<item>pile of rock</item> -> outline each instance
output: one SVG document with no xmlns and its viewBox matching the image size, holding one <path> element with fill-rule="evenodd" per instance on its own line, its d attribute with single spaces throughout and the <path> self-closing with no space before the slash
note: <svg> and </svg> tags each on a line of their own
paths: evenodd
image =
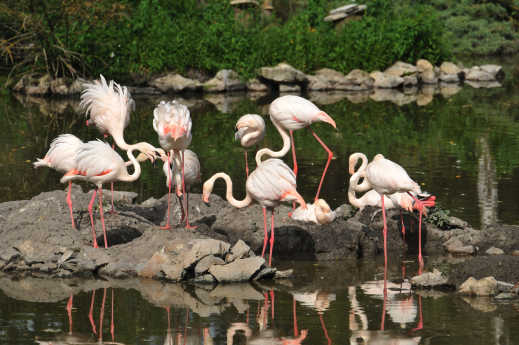
<svg viewBox="0 0 519 345">
<path fill-rule="evenodd" d="M 352 3 L 352 4 L 345 5 L 334 9 L 330 10 L 328 15 L 324 19 L 324 21 L 329 22 L 340 22 L 353 16 L 357 16 L 362 13 L 366 10 L 367 6 L 363 4 Z"/>
</svg>

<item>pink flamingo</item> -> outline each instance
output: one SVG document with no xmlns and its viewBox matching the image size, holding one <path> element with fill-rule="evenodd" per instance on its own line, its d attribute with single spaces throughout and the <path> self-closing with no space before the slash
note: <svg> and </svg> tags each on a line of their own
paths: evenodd
<svg viewBox="0 0 519 345">
<path fill-rule="evenodd" d="M 239 208 L 245 207 L 251 204 L 255 200 L 263 207 L 264 227 L 264 240 L 262 252 L 262 257 L 264 256 L 268 237 L 267 228 L 266 212 L 267 208 L 271 211 L 270 252 L 269 265 L 271 265 L 272 254 L 274 243 L 274 209 L 282 201 L 295 201 L 305 208 L 306 204 L 304 200 L 296 189 L 296 178 L 294 172 L 282 161 L 278 159 L 268 159 L 257 166 L 257 167 L 249 176 L 246 181 L 246 197 L 242 200 L 237 200 L 233 197 L 231 177 L 224 173 L 216 173 L 203 184 L 203 201 L 208 204 L 210 195 L 213 189 L 215 181 L 219 178 L 225 179 L 226 185 L 226 198 L 232 206 Z"/>
<path fill-rule="evenodd" d="M 186 106 L 175 101 L 169 102 L 161 101 L 158 106 L 154 109 L 154 114 L 153 127 L 159 137 L 159 141 L 162 148 L 167 151 L 168 160 L 171 165 L 173 155 L 177 156 L 181 155 L 180 161 L 181 167 L 182 185 L 182 196 L 185 196 L 185 181 L 184 152 L 190 144 L 192 139 L 191 131 L 192 123 L 189 110 Z M 166 224 L 162 229 L 170 229 L 169 221 L 170 205 L 171 183 L 169 183 L 168 200 L 168 212 Z M 186 213 L 186 229 L 196 228 L 196 226 L 190 226 L 188 216 Z M 186 209 L 186 204 L 183 208 Z"/>
<path fill-rule="evenodd" d="M 190 187 L 194 184 L 200 181 L 200 164 L 197 154 L 187 148 L 184 152 L 184 179 L 186 191 L 186 210 L 184 210 L 181 198 L 178 196 L 182 194 L 181 165 L 181 161 L 176 156 L 173 162 L 173 166 L 171 166 L 167 157 L 162 158 L 164 162 L 163 167 L 164 174 L 166 175 L 166 186 L 175 185 L 175 190 L 181 206 L 182 217 L 181 222 L 183 222 L 188 212 L 189 203 L 188 202 L 188 198 Z M 174 178 L 174 182 L 171 182 L 172 178 Z"/>
<path fill-rule="evenodd" d="M 259 142 L 263 140 L 265 133 L 265 123 L 263 119 L 260 115 L 252 114 L 246 114 L 239 118 L 236 124 L 235 140 L 240 140 L 240 144 L 245 148 L 244 153 L 245 157 L 246 171 L 247 178 L 249 175 L 247 152 L 246 148 L 248 148 L 259 143 Z"/>
<path fill-rule="evenodd" d="M 84 109 L 88 118 L 86 122 L 87 126 L 93 124 L 105 137 L 111 135 L 116 145 L 122 150 L 127 151 L 134 148 L 146 154 L 151 158 L 157 150 L 150 144 L 143 142 L 131 145 L 126 143 L 124 136 L 124 130 L 129 125 L 131 111 L 135 110 L 135 103 L 126 87 L 120 85 L 112 80 L 108 84 L 102 75 L 100 75 L 100 80 L 96 80 L 91 83 L 87 83 L 83 84 L 84 89 L 81 95 L 80 107 Z M 113 182 L 111 182 L 112 200 L 112 210 L 109 212 L 114 213 L 113 194 Z"/>
<path fill-rule="evenodd" d="M 139 162 L 149 158 L 146 154 L 141 153 L 136 160 L 133 154 L 134 149 L 130 149 L 127 153 L 130 161 L 125 163 L 119 154 L 115 151 L 107 144 L 99 140 L 95 141 L 90 141 L 81 145 L 76 154 L 75 159 L 75 167 L 69 171 L 61 178 L 60 182 L 65 183 L 74 180 L 81 180 L 91 182 L 97 186 L 99 193 L 99 205 L 101 220 L 103 229 L 105 249 L 108 247 L 102 204 L 102 184 L 115 181 L 120 181 L 131 182 L 137 180 L 141 173 L 141 168 Z M 92 227 L 93 247 L 98 248 L 92 212 L 92 209 L 96 194 L 95 189 L 88 208 Z M 130 175 L 126 167 L 133 164 L 134 172 Z"/>
<path fill-rule="evenodd" d="M 295 130 L 307 127 L 315 138 L 328 154 L 328 158 L 316 193 L 315 200 L 319 200 L 319 195 L 326 172 L 333 156 L 332 152 L 309 126 L 313 123 L 320 121 L 328 123 L 336 128 L 335 121 L 327 114 L 310 101 L 304 98 L 293 95 L 287 95 L 276 98 L 271 104 L 269 110 L 271 120 L 283 139 L 283 148 L 279 151 L 273 151 L 267 148 L 259 150 L 256 155 L 256 161 L 259 166 L 262 156 L 266 154 L 272 157 L 282 157 L 289 151 L 291 145 L 294 165 L 294 172 L 297 176 L 298 169 L 294 144 L 293 135 L 293 130 Z M 286 132 L 288 129 L 290 136 Z"/>
<path fill-rule="evenodd" d="M 61 134 L 51 142 L 50 148 L 43 159 L 37 159 L 37 161 L 33 163 L 34 167 L 39 167 L 44 166 L 55 169 L 60 172 L 66 172 L 75 168 L 75 155 L 79 147 L 84 143 L 78 138 L 71 134 Z M 71 187 L 72 183 L 70 180 L 66 201 L 69 207 L 71 221 L 73 229 L 76 229 L 73 215 L 71 195 Z"/>
<path fill-rule="evenodd" d="M 380 196 L 383 215 L 384 226 L 383 230 L 384 240 L 384 251 L 385 265 L 387 268 L 387 227 L 385 207 L 385 200 L 384 196 L 399 192 L 403 193 L 407 193 L 415 200 L 415 206 L 419 211 L 419 265 L 423 268 L 423 260 L 421 250 L 421 223 L 424 204 L 414 196 L 411 192 L 418 194 L 422 192 L 418 184 L 410 178 L 406 171 L 398 164 L 385 158 L 382 154 L 377 154 L 374 158 L 360 173 Z"/>
<path fill-rule="evenodd" d="M 306 210 L 302 207 L 296 208 L 292 214 L 291 218 L 295 220 L 306 222 L 312 222 L 321 225 L 331 223 L 336 218 L 336 214 L 330 207 L 327 202 L 323 199 L 317 199 L 314 203 L 308 204 Z"/>
</svg>

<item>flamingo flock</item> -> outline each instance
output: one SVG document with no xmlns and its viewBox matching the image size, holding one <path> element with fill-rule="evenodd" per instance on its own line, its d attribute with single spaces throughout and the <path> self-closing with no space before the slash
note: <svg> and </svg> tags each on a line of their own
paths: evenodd
<svg viewBox="0 0 519 345">
<path fill-rule="evenodd" d="M 84 84 L 80 105 L 87 118 L 86 124 L 95 126 L 104 137 L 113 137 L 113 145 L 97 140 L 85 142 L 70 133 L 60 135 L 52 141 L 45 157 L 34 162 L 35 167 L 47 166 L 64 174 L 59 182 L 68 183 L 67 204 L 69 208 L 72 227 L 76 231 L 70 191 L 72 181 L 85 181 L 96 185 L 89 206 L 93 247 L 98 247 L 93 211 L 96 194 L 99 194 L 99 210 L 103 231 L 104 248 L 108 248 L 108 238 L 104 218 L 102 198 L 102 184 L 112 183 L 112 209 L 113 213 L 113 181 L 133 182 L 141 175 L 141 162 L 161 159 L 168 189 L 167 214 L 165 224 L 161 229 L 171 229 L 170 210 L 172 188 L 180 203 L 182 215 L 181 221 L 187 229 L 196 229 L 189 221 L 188 192 L 191 186 L 201 182 L 200 162 L 196 153 L 188 149 L 192 139 L 192 122 L 190 112 L 187 106 L 177 101 L 162 101 L 154 108 L 152 125 L 157 134 L 160 148 L 146 142 L 128 144 L 124 138 L 124 130 L 129 126 L 131 113 L 135 108 L 135 103 L 126 87 L 112 81 L 108 81 L 101 75 L 99 80 Z M 266 126 L 262 116 L 255 114 L 246 114 L 238 119 L 234 136 L 244 149 L 246 182 L 244 199 L 238 200 L 233 197 L 233 184 L 231 178 L 224 172 L 215 173 L 203 183 L 202 200 L 207 203 L 217 180 L 222 178 L 226 184 L 225 198 L 233 207 L 244 208 L 255 202 L 262 206 L 264 233 L 262 257 L 270 245 L 269 265 L 271 265 L 275 239 L 274 230 L 274 209 L 282 202 L 292 202 L 293 210 L 289 215 L 292 219 L 323 225 L 334 221 L 335 214 L 326 201 L 319 197 L 327 171 L 333 157 L 333 152 L 314 131 L 310 126 L 316 122 L 323 122 L 337 128 L 333 118 L 310 101 L 300 96 L 286 95 L 275 99 L 269 106 L 270 120 L 282 138 L 283 146 L 278 152 L 267 147 L 258 150 L 255 156 L 256 168 L 250 173 L 248 163 L 247 150 L 260 145 L 265 136 Z M 387 267 L 387 234 L 386 209 L 395 208 L 408 212 L 419 211 L 419 265 L 424 266 L 421 250 L 421 218 L 427 207 L 434 206 L 435 198 L 422 192 L 418 183 L 412 180 L 403 167 L 379 154 L 369 163 L 367 157 L 361 153 L 353 153 L 349 160 L 350 181 L 347 196 L 353 206 L 361 209 L 367 206 L 381 207 L 383 216 L 384 256 Z M 297 189 L 298 166 L 293 131 L 306 127 L 328 155 L 313 202 L 307 204 Z M 281 159 L 292 149 L 292 169 Z M 270 212 L 270 232 L 267 225 L 267 211 Z M 125 158 L 117 152 L 116 147 L 126 153 Z M 355 168 L 359 160 L 363 160 L 360 168 Z M 366 192 L 362 197 L 356 197 L 360 192 Z M 405 237 L 405 229 L 402 225 L 402 232 Z"/>
</svg>

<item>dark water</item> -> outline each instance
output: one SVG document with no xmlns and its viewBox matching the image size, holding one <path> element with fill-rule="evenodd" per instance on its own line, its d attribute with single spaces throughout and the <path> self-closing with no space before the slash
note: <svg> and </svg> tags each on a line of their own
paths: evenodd
<svg viewBox="0 0 519 345">
<path fill-rule="evenodd" d="M 184 286 L 147 280 L 113 281 L 42 281 L 35 278 L 27 278 L 15 281 L 0 277 L 0 344 L 86 344 L 105 343 L 140 344 L 308 344 L 359 344 L 386 345 L 437 344 L 510 345 L 519 343 L 519 302 L 498 302 L 492 299 L 460 297 L 452 293 L 411 291 L 407 280 L 400 279 L 411 273 L 415 264 L 392 259 L 386 299 L 383 294 L 382 267 L 372 262 L 306 263 L 285 262 L 280 265 L 296 267 L 296 278 L 272 285 L 246 284 L 213 286 Z M 69 315 L 66 307 L 70 300 L 72 308 Z"/>
</svg>

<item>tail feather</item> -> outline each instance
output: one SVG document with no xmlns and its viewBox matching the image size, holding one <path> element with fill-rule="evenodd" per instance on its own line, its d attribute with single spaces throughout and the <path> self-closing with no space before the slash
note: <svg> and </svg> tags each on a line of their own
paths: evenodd
<svg viewBox="0 0 519 345">
<path fill-rule="evenodd" d="M 33 166 L 36 168 L 41 167 L 51 167 L 50 162 L 49 162 L 45 159 L 40 159 L 38 158 L 36 162 L 33 162 Z"/>
</svg>

